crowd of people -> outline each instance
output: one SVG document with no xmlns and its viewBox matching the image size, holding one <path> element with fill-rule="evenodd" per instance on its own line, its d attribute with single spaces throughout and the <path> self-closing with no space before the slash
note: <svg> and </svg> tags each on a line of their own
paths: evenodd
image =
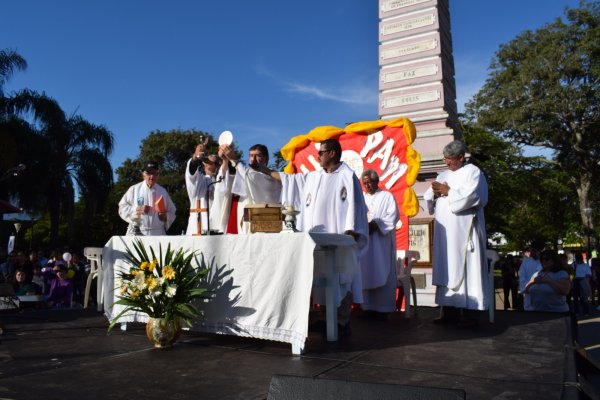
<svg viewBox="0 0 600 400">
<path fill-rule="evenodd" d="M 571 312 L 578 316 L 584 317 L 590 315 L 591 309 L 595 304 L 600 310 L 600 300 L 597 295 L 600 270 L 600 261 L 598 257 L 591 258 L 589 264 L 585 261 L 582 253 L 578 252 L 574 253 L 571 261 L 566 253 L 559 253 L 550 249 L 542 250 L 543 244 L 537 243 L 523 251 L 523 255 L 508 254 L 500 260 L 499 266 L 502 274 L 502 284 L 504 296 L 504 310 L 511 309 L 530 311 Z"/>
<path fill-rule="evenodd" d="M 90 265 L 76 252 L 70 253 L 68 249 L 54 250 L 48 253 L 42 250 L 32 251 L 27 255 L 23 250 L 13 250 L 8 254 L 2 249 L 0 253 L 0 283 L 13 285 L 15 296 L 38 296 L 29 298 L 37 300 L 31 302 L 34 307 L 67 308 L 75 306 L 82 306 L 85 292 L 86 279 L 90 271 Z"/>
</svg>

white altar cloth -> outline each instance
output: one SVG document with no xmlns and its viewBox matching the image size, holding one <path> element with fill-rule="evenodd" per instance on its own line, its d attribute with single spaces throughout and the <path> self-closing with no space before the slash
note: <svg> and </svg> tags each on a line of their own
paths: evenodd
<svg viewBox="0 0 600 400">
<path fill-rule="evenodd" d="M 193 321 L 192 330 L 257 338 L 291 343 L 294 349 L 303 350 L 308 331 L 308 317 L 313 276 L 326 283 L 334 272 L 348 272 L 357 269 L 355 241 L 348 235 L 297 232 L 299 233 L 258 233 L 249 235 L 187 236 L 150 236 L 146 237 L 116 236 L 110 239 L 104 247 L 102 267 L 104 272 L 105 314 L 110 320 L 122 310 L 123 306 L 113 304 L 119 299 L 115 290 L 115 279 L 124 268 L 128 268 L 124 258 L 127 247 L 132 248 L 133 239 L 141 239 L 146 247 L 150 246 L 157 252 L 160 245 L 165 250 L 170 243 L 172 248 L 202 253 L 207 264 L 211 266 L 208 282 L 213 294 L 211 301 L 200 304 L 205 316 Z M 145 313 L 129 312 L 120 317 L 119 322 L 146 322 L 148 318 Z M 337 318 L 332 312 L 332 318 L 328 315 L 328 340 L 337 340 Z M 331 305 L 338 301 L 340 295 L 329 289 Z M 329 257 L 321 257 L 322 253 L 328 253 Z"/>
</svg>

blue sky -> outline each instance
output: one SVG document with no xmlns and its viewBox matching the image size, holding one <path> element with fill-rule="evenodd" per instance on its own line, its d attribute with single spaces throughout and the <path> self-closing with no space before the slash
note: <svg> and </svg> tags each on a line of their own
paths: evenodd
<svg viewBox="0 0 600 400">
<path fill-rule="evenodd" d="M 141 141 L 153 130 L 196 129 L 211 133 L 216 137 L 224 130 L 232 130 L 236 144 L 245 152 L 254 143 L 266 143 L 271 151 L 279 149 L 293 136 L 306 133 L 317 125 L 333 125 L 342 127 L 351 122 L 378 119 L 378 0 L 304 0 L 300 2 L 268 0 L 191 1 L 121 0 L 86 1 L 76 0 L 14 0 L 3 2 L 0 18 L 0 48 L 16 50 L 28 61 L 28 70 L 16 73 L 5 88 L 6 92 L 28 88 L 54 97 L 68 114 L 77 113 L 93 123 L 105 125 L 115 136 L 115 149 L 110 159 L 115 169 L 127 158 L 137 158 Z M 578 7 L 577 0 L 450 0 L 450 8 L 459 110 L 484 83 L 491 59 L 500 46 L 525 30 L 538 28 L 564 14 L 564 6 Z"/>
</svg>

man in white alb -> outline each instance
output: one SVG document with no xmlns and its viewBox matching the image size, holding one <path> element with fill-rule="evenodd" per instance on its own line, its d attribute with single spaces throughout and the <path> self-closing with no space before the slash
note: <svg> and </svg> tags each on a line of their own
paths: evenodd
<svg viewBox="0 0 600 400">
<path fill-rule="evenodd" d="M 454 140 L 443 148 L 444 161 L 449 170 L 441 172 L 424 195 L 430 214 L 435 214 L 433 250 L 432 282 L 436 287 L 435 302 L 441 306 L 441 315 L 435 322 L 443 324 L 456 322 L 465 327 L 473 327 L 479 323 L 474 310 L 484 310 L 489 307 L 490 297 L 488 286 L 488 269 L 486 251 L 486 241 L 484 209 L 488 199 L 488 187 L 485 177 L 479 168 L 465 161 L 466 147 L 463 141 Z"/>
<path fill-rule="evenodd" d="M 245 204 L 273 203 L 277 204 L 281 202 L 281 182 L 270 176 L 268 166 L 269 159 L 268 150 L 266 146 L 262 144 L 257 144 L 249 148 L 249 166 L 246 167 L 237 160 L 237 156 L 233 150 L 229 145 L 221 145 L 219 151 L 236 169 L 233 182 L 232 193 L 239 196 L 239 201 L 237 209 L 237 221 L 238 227 L 242 226 L 243 213 Z M 226 180 L 230 175 L 228 170 L 225 175 Z M 248 228 L 246 225 L 243 230 L 248 232 Z"/>
<path fill-rule="evenodd" d="M 393 195 L 389 192 L 381 190 L 378 186 L 380 176 L 372 169 L 365 169 L 361 175 L 361 180 L 366 193 L 364 193 L 365 201 L 368 209 L 369 233 L 369 245 L 367 250 L 360 259 L 362 273 L 363 299 L 362 309 L 364 310 L 363 317 L 385 320 L 388 314 L 396 310 L 396 293 L 397 285 L 396 262 L 396 225 L 400 219 L 397 205 Z"/>
<path fill-rule="evenodd" d="M 368 245 L 368 233 L 367 210 L 359 181 L 353 170 L 341 160 L 342 149 L 338 141 L 333 138 L 320 143 L 318 154 L 319 163 L 322 169 L 304 174 L 288 174 L 277 172 L 271 172 L 271 176 L 283 182 L 282 204 L 292 205 L 301 211 L 298 217 L 297 227 L 300 231 L 349 234 L 356 240 L 359 258 Z M 342 336 L 349 333 L 351 302 L 362 303 L 362 294 L 361 273 L 359 269 L 355 274 L 338 273 L 338 285 L 334 302 L 338 305 L 338 314 L 339 334 Z M 325 296 L 323 288 L 313 288 L 313 298 L 316 303 L 325 305 Z"/>
<path fill-rule="evenodd" d="M 131 224 L 133 223 L 138 225 L 142 235 L 165 235 L 167 230 L 174 221 L 176 209 L 166 190 L 157 183 L 159 176 L 159 168 L 157 162 L 148 162 L 143 169 L 143 181 L 130 187 L 121 199 L 119 203 L 119 207 L 118 211 L 121 218 Z M 166 208 L 161 211 L 156 208 L 156 202 L 162 197 Z"/>
</svg>

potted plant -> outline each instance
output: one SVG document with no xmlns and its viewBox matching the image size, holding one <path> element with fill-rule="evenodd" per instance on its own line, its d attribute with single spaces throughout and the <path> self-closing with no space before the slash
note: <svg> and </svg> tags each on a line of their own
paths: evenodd
<svg viewBox="0 0 600 400">
<path fill-rule="evenodd" d="M 176 341 L 181 329 L 181 322 L 191 327 L 191 320 L 203 314 L 191 301 L 195 299 L 208 298 L 207 289 L 198 286 L 201 280 L 209 271 L 202 255 L 199 260 L 195 253 L 185 254 L 184 249 L 171 250 L 170 243 L 164 253 L 159 245 L 158 256 L 153 249 L 149 246 L 149 254 L 140 238 L 133 242 L 134 252 L 127 246 L 126 257 L 129 269 L 120 273 L 116 287 L 119 292 L 119 300 L 114 303 L 126 307 L 112 319 L 108 329 L 111 330 L 123 314 L 132 311 L 142 312 L 148 315 L 149 319 L 146 326 L 147 335 L 157 348 L 169 347 Z"/>
</svg>

